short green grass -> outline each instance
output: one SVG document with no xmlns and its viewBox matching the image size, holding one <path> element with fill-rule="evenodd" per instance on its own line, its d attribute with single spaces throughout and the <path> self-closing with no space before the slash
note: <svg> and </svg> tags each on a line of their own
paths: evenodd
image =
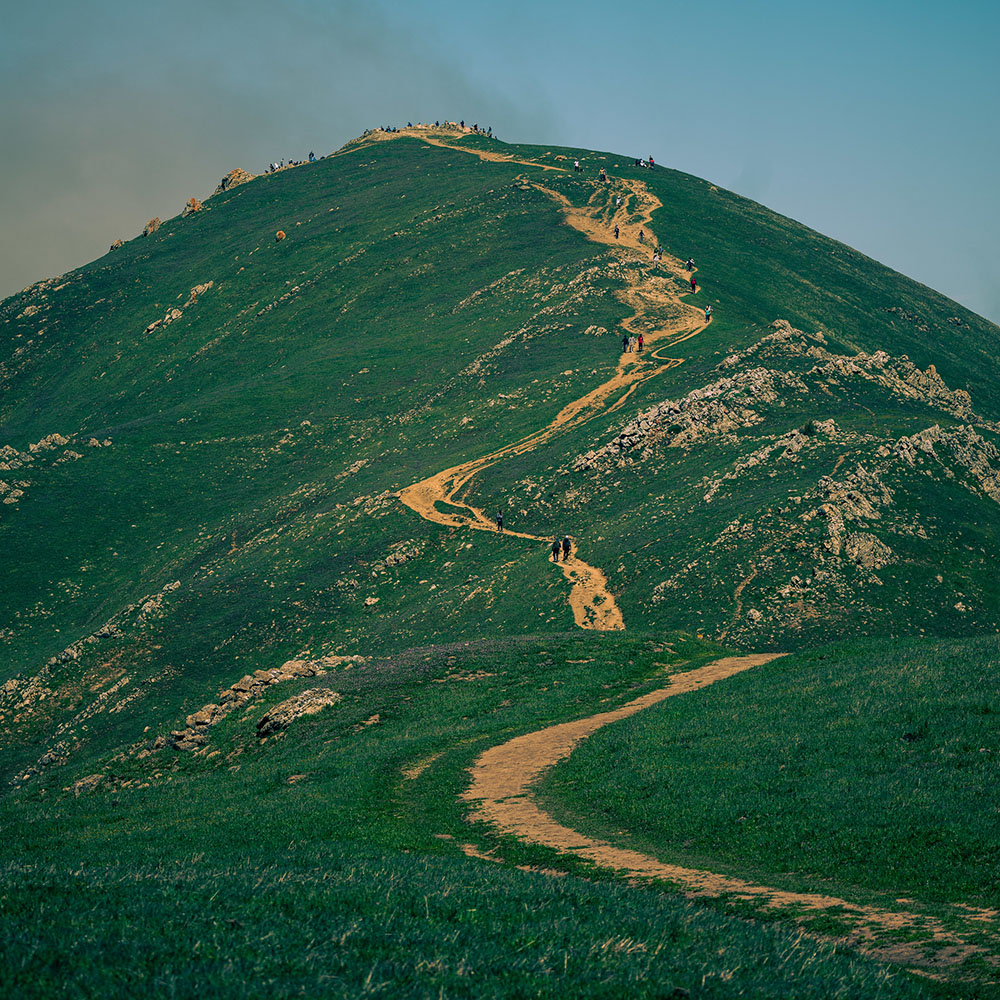
<svg viewBox="0 0 1000 1000">
<path fill-rule="evenodd" d="M 839 644 L 782 658 L 692 695 L 678 697 L 598 732 L 546 778 L 543 799 L 558 813 L 582 829 L 629 842 L 659 856 L 786 886 L 853 898 L 873 892 L 938 904 L 960 903 L 994 909 L 1000 902 L 1000 818 L 993 793 L 1000 745 L 1000 645 L 995 638 L 960 641 L 871 641 Z M 617 761 L 614 782 L 607 781 L 607 760 Z"/>
<path fill-rule="evenodd" d="M 46 774 L 42 781 L 0 801 L 6 856 L 0 893 L 0 931 L 10 991 L 24 997 L 109 995 L 135 990 L 149 996 L 311 996 L 520 997 L 526 996 L 913 997 L 929 995 L 925 984 L 789 931 L 718 913 L 658 889 L 517 870 L 510 863 L 550 866 L 551 853 L 504 843 L 497 855 L 506 865 L 466 859 L 458 845 L 496 850 L 488 830 L 467 823 L 458 796 L 468 780 L 464 771 L 481 750 L 525 730 L 613 705 L 663 682 L 663 662 L 697 666 L 719 650 L 684 634 L 658 640 L 572 635 L 500 643 L 428 647 L 341 671 L 321 680 L 345 695 L 340 705 L 294 723 L 283 738 L 257 741 L 253 721 L 295 685 L 213 729 L 210 746 L 219 756 L 164 758 L 150 787 L 108 785 L 74 799 L 58 790 L 69 774 Z M 105 765 L 118 782 L 151 774 L 149 767 L 121 762 Z M 405 779 L 401 769 L 435 758 L 416 779 Z"/>
</svg>

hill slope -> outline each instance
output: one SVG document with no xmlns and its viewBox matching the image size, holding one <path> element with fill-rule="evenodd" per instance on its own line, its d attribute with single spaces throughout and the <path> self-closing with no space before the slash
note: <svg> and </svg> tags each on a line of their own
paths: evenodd
<svg viewBox="0 0 1000 1000">
<path fill-rule="evenodd" d="M 258 816 L 252 859 L 231 849 L 247 814 L 284 802 L 299 852 L 277 876 L 312 885 L 322 864 L 347 869 L 367 851 L 387 887 L 414 875 L 397 851 L 447 857 L 428 877 L 467 878 L 456 840 L 465 826 L 457 795 L 476 752 L 515 733 L 626 701 L 671 665 L 699 663 L 727 648 L 791 649 L 846 635 L 955 635 L 998 630 L 999 382 L 992 367 L 1000 330 L 947 299 L 769 210 L 676 171 L 644 169 L 610 153 L 513 146 L 450 128 L 367 134 L 324 160 L 240 182 L 82 269 L 32 287 L 0 304 L 0 533 L 6 556 L 0 603 L 1 808 L 22 825 L 9 878 L 28 901 L 36 884 L 64 890 L 76 851 L 93 861 L 92 890 L 135 900 L 122 881 L 160 878 L 146 848 L 197 878 L 197 849 L 207 849 L 221 885 L 232 866 L 267 867 L 289 839 Z M 911 995 L 870 970 L 831 964 L 815 983 L 769 938 L 799 995 Z M 433 757 L 445 765 L 425 796 L 403 792 Z M 550 543 L 571 535 L 571 556 L 553 564 Z M 290 720 L 304 736 L 269 754 Z M 138 917 L 158 927 L 170 893 Z M 625 904 L 643 912 L 656 900 L 631 889 Z M 116 844 L 128 842 L 129 871 L 114 869 Z M 576 928 L 598 945 L 604 919 Z M 621 351 L 627 334 L 644 336 L 643 351 Z M 529 909 L 541 884 L 518 882 Z M 651 971 L 620 967 L 618 985 Z M 111 818 L 122 802 L 129 816 L 119 831 Z M 336 859 L 328 846 L 356 829 Z M 259 911 L 238 918 L 264 930 Z M 37 867 L 49 852 L 57 874 Z"/>
</svg>

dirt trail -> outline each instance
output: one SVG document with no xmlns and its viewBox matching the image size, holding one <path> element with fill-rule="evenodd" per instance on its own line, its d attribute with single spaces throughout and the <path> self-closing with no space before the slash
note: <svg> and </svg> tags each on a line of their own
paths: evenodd
<svg viewBox="0 0 1000 1000">
<path fill-rule="evenodd" d="M 644 695 L 619 708 L 517 737 L 480 755 L 471 770 L 472 783 L 461 799 L 473 805 L 471 818 L 488 822 L 521 840 L 550 847 L 632 876 L 665 880 L 678 886 L 689 896 L 749 900 L 766 909 L 790 909 L 801 922 L 830 911 L 838 922 L 852 927 L 845 942 L 867 954 L 925 972 L 958 964 L 976 954 L 995 967 L 1000 965 L 1000 939 L 990 948 L 968 941 L 933 918 L 912 910 L 897 911 L 871 906 L 861 906 L 833 896 L 786 891 L 711 872 L 679 866 L 584 835 L 559 823 L 531 801 L 531 789 L 546 771 L 570 755 L 577 744 L 603 726 L 636 713 L 667 698 L 697 690 L 745 670 L 769 662 L 781 653 L 721 658 L 701 668 L 669 676 L 669 686 Z M 965 921 L 970 931 L 983 933 L 983 912 L 955 906 L 956 917 Z M 893 931 L 910 940 L 885 940 Z"/>
<path fill-rule="evenodd" d="M 401 501 L 420 516 L 441 525 L 495 532 L 495 523 L 480 509 L 464 501 L 460 494 L 475 474 L 508 457 L 531 451 L 558 435 L 605 412 L 613 412 L 622 407 L 640 383 L 683 362 L 682 358 L 664 357 L 661 352 L 701 332 L 708 325 L 700 309 L 683 301 L 673 279 L 686 276 L 681 261 L 664 254 L 660 273 L 650 274 L 644 260 L 657 242 L 650 226 L 652 215 L 662 204 L 639 179 L 613 179 L 597 185 L 585 207 L 574 206 L 565 195 L 523 178 L 558 204 L 567 223 L 591 240 L 614 249 L 621 264 L 628 268 L 625 287 L 617 295 L 633 312 L 620 326 L 630 334 L 643 335 L 646 345 L 667 341 L 660 349 L 636 353 L 623 353 L 611 378 L 563 408 L 546 427 L 488 454 L 442 471 L 399 491 Z M 573 545 L 570 560 L 558 563 L 571 585 L 569 601 L 578 627 L 600 630 L 622 630 L 625 624 L 602 571 L 580 559 Z M 498 153 L 452 145 L 446 139 L 455 137 L 447 130 L 418 127 L 395 133 L 375 133 L 379 140 L 408 135 L 440 147 L 492 160 L 562 171 L 562 167 L 516 159 Z M 549 545 L 550 538 L 508 530 L 508 535 Z M 639 229 L 648 237 L 648 243 L 639 243 Z M 620 230 L 619 239 L 613 235 L 616 224 Z"/>
</svg>

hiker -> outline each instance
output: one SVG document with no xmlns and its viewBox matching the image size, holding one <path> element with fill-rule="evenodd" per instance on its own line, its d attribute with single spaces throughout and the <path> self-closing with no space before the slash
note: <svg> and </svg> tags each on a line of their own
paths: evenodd
<svg viewBox="0 0 1000 1000">
<path fill-rule="evenodd" d="M 552 558 L 554 562 L 559 562 L 560 542 L 557 537 L 552 544 L 551 550 L 552 554 Z"/>
<path fill-rule="evenodd" d="M 580 164 L 578 160 L 574 160 L 574 171 L 576 172 L 580 172 L 581 170 Z"/>
<path fill-rule="evenodd" d="M 629 339 L 629 352 L 634 354 L 636 347 L 636 339 L 635 335 L 631 335 Z"/>
<path fill-rule="evenodd" d="M 308 159 L 309 159 L 309 162 L 315 162 L 315 156 L 314 151 L 310 151 Z"/>
<path fill-rule="evenodd" d="M 616 203 L 616 208 L 621 206 L 621 199 L 620 195 L 616 196 L 616 200 L 615 205 Z"/>
<path fill-rule="evenodd" d="M 622 340 L 622 353 L 627 353 L 629 345 L 629 336 L 625 335 Z"/>
<path fill-rule="evenodd" d="M 711 319 L 712 309 L 711 305 L 707 305 L 705 309 L 705 320 L 710 321 Z"/>
<path fill-rule="evenodd" d="M 685 264 L 686 271 L 691 271 L 694 269 L 695 263 L 693 259 L 689 257 Z"/>
<path fill-rule="evenodd" d="M 637 340 L 637 349 L 640 353 L 643 349 L 644 343 L 644 338 L 642 333 L 639 333 Z"/>
<path fill-rule="evenodd" d="M 616 225 L 614 228 L 614 236 L 616 240 L 618 240 L 620 231 L 618 226 Z"/>
<path fill-rule="evenodd" d="M 599 180 L 605 183 L 609 182 L 608 181 L 608 177 L 605 168 L 600 168 Z"/>
<path fill-rule="evenodd" d="M 496 517 L 497 531 L 499 532 L 503 532 L 503 517 L 502 512 L 497 511 Z"/>
<path fill-rule="evenodd" d="M 639 236 L 638 238 L 640 243 L 643 244 L 644 242 L 644 231 L 640 229 Z"/>
<path fill-rule="evenodd" d="M 690 280 L 690 284 L 692 292 L 697 292 L 697 282 L 695 277 L 692 273 Z"/>
<path fill-rule="evenodd" d="M 651 170 L 655 165 L 655 162 L 653 157 L 651 154 L 649 157 L 649 166 Z"/>
<path fill-rule="evenodd" d="M 562 543 L 563 555 L 563 561 L 568 560 L 570 553 L 571 548 L 571 544 L 569 536 L 564 536 Z"/>
</svg>

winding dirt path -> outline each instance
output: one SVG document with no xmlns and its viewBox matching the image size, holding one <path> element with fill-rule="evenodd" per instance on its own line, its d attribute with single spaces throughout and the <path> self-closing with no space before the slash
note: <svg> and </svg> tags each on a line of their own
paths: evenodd
<svg viewBox="0 0 1000 1000">
<path fill-rule="evenodd" d="M 976 954 L 995 967 L 1000 966 L 1000 939 L 990 948 L 973 943 L 930 916 L 911 910 L 896 910 L 859 905 L 834 896 L 786 891 L 711 872 L 680 866 L 582 834 L 557 822 L 531 799 L 532 788 L 547 770 L 570 755 L 578 744 L 601 727 L 634 714 L 669 697 L 692 692 L 778 657 L 780 653 L 721 658 L 703 667 L 668 677 L 668 686 L 646 694 L 618 708 L 575 721 L 554 725 L 513 739 L 481 754 L 471 769 L 471 784 L 461 797 L 473 807 L 469 818 L 486 822 L 520 840 L 553 848 L 627 875 L 666 881 L 680 887 L 687 896 L 749 900 L 766 910 L 790 910 L 796 919 L 803 922 L 825 913 L 852 927 L 847 937 L 838 939 L 869 955 L 926 973 L 956 965 Z M 954 913 L 970 930 L 983 932 L 985 923 L 996 924 L 996 914 L 958 905 Z"/>
<path fill-rule="evenodd" d="M 640 180 L 611 178 L 607 183 L 595 182 L 595 190 L 584 207 L 574 206 L 565 195 L 523 178 L 558 204 L 567 223 L 593 241 L 614 249 L 620 263 L 626 267 L 626 284 L 617 295 L 634 312 L 619 325 L 630 334 L 642 334 L 647 345 L 667 341 L 661 348 L 640 353 L 623 353 L 611 378 L 563 408 L 546 427 L 486 455 L 444 470 L 399 491 L 400 500 L 421 517 L 445 526 L 495 532 L 495 523 L 479 508 L 462 499 L 461 494 L 473 476 L 509 456 L 523 454 L 605 412 L 613 412 L 622 407 L 639 385 L 661 372 L 681 364 L 684 359 L 663 356 L 661 352 L 701 332 L 708 325 L 701 310 L 682 300 L 673 278 L 687 276 L 682 262 L 664 253 L 659 272 L 651 273 L 645 259 L 657 242 L 650 226 L 651 215 L 663 205 Z M 597 630 L 622 630 L 625 624 L 601 570 L 581 560 L 573 544 L 570 559 L 558 563 L 571 585 L 569 601 L 577 626 Z M 566 168 L 450 144 L 446 139 L 455 137 L 446 130 L 415 127 L 396 133 L 377 134 L 380 138 L 415 137 L 433 145 L 495 161 L 562 171 Z M 550 545 L 550 538 L 508 530 L 507 535 Z M 640 229 L 648 241 L 639 241 Z"/>
</svg>

